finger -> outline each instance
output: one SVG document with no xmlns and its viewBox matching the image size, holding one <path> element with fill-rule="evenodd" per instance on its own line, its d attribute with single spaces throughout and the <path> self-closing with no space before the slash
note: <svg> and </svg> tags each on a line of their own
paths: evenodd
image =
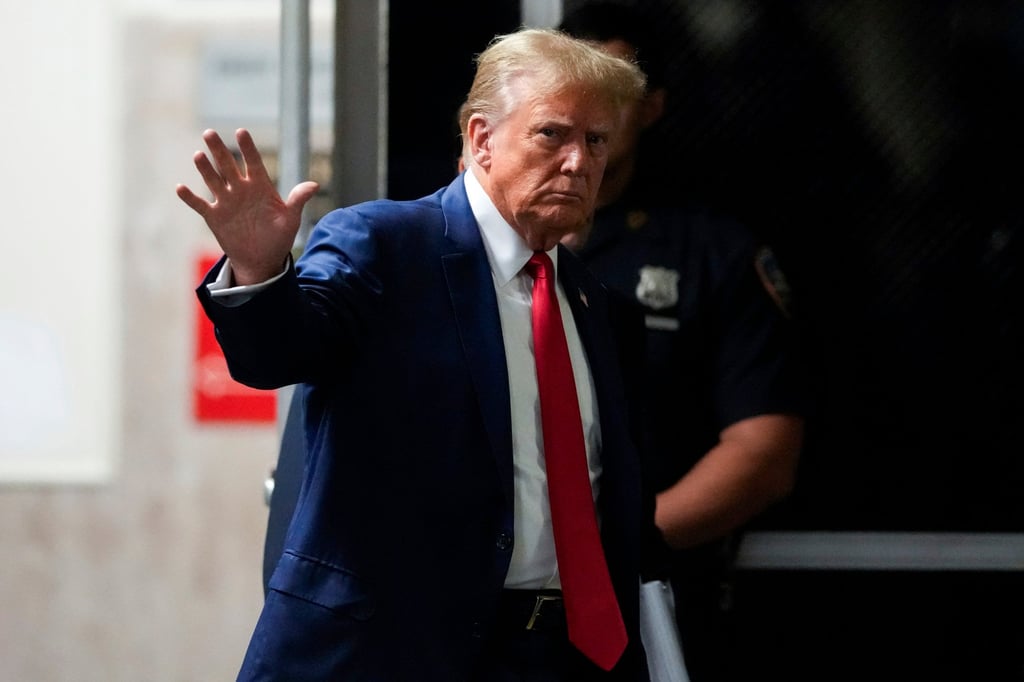
<svg viewBox="0 0 1024 682">
<path fill-rule="evenodd" d="M 207 145 L 218 172 L 226 184 L 236 183 L 241 179 L 242 175 L 234 156 L 231 151 L 224 143 L 216 131 L 209 129 L 203 132 L 203 138 Z"/>
<path fill-rule="evenodd" d="M 311 181 L 307 181 L 297 185 L 291 190 L 285 203 L 289 211 L 299 215 L 306 203 L 315 195 L 319 188 L 318 183 Z"/>
<path fill-rule="evenodd" d="M 319 187 L 316 182 L 308 181 L 295 186 L 290 193 L 285 203 L 291 219 L 296 225 L 300 225 L 302 221 L 302 212 L 304 207 L 308 202 L 316 193 Z"/>
<path fill-rule="evenodd" d="M 297 225 L 300 225 L 302 221 L 302 212 L 305 205 L 316 193 L 319 188 L 318 183 L 311 181 L 307 181 L 297 185 L 291 190 L 285 203 L 287 209 L 291 220 Z"/>
<path fill-rule="evenodd" d="M 243 128 L 236 130 L 236 138 L 245 166 L 246 175 L 251 179 L 258 180 L 269 184 L 273 184 L 259 151 L 249 131 Z"/>
<path fill-rule="evenodd" d="M 193 158 L 194 164 L 207 186 L 211 191 L 216 196 L 222 193 L 226 190 L 226 184 L 224 180 L 214 167 L 208 157 L 202 151 L 197 151 Z"/>
<path fill-rule="evenodd" d="M 209 202 L 193 193 L 188 187 L 183 184 L 176 185 L 176 195 L 187 205 L 200 215 L 205 218 L 207 212 L 211 206 Z"/>
</svg>

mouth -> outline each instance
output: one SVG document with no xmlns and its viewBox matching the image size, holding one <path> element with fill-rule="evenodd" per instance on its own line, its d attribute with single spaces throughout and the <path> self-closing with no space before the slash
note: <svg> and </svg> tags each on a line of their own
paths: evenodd
<svg viewBox="0 0 1024 682">
<path fill-rule="evenodd" d="M 553 191 L 548 195 L 558 202 L 574 203 L 581 202 L 585 199 L 582 194 L 576 192 L 566 191 Z"/>
</svg>

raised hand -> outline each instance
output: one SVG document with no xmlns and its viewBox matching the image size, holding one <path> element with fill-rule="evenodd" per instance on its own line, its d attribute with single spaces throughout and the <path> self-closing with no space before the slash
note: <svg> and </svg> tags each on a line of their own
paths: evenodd
<svg viewBox="0 0 1024 682">
<path fill-rule="evenodd" d="M 253 139 L 246 129 L 238 129 L 235 136 L 243 159 L 240 165 L 215 131 L 207 130 L 202 134 L 211 156 L 198 150 L 192 159 L 212 196 L 212 201 L 200 197 L 182 183 L 175 188 L 177 196 L 202 217 L 230 260 L 235 283 L 241 285 L 262 282 L 281 272 L 300 226 L 302 209 L 318 189 L 317 183 L 309 181 L 298 184 L 291 191 L 287 200 L 283 200 L 272 182 Z"/>
</svg>

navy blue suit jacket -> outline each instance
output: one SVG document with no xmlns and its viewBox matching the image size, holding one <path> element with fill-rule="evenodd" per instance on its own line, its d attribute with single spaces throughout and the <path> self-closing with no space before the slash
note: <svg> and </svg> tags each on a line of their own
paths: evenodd
<svg viewBox="0 0 1024 682">
<path fill-rule="evenodd" d="M 305 429 L 308 462 L 296 512 L 238 678 L 246 680 L 433 680 L 452 682 L 471 679 L 481 643 L 491 630 L 512 551 L 514 496 L 509 384 L 495 292 L 488 260 L 460 176 L 449 186 L 414 202 L 375 201 L 332 212 L 319 222 L 295 268 L 244 304 L 230 307 L 212 300 L 206 287 L 223 265 L 216 266 L 196 292 L 215 327 L 234 379 L 261 389 L 306 382 Z M 614 679 L 646 679 L 638 631 L 638 567 L 649 508 L 642 501 L 639 461 L 627 431 L 624 401 L 603 289 L 572 254 L 562 248 L 558 267 L 594 377 L 601 423 L 603 472 L 599 505 L 605 551 L 631 641 Z"/>
</svg>

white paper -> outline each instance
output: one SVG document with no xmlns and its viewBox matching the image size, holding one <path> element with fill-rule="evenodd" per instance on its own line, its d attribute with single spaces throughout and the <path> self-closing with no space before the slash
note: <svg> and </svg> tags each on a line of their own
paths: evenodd
<svg viewBox="0 0 1024 682">
<path fill-rule="evenodd" d="M 640 624 L 641 638 L 646 651 L 651 682 L 689 682 L 676 621 L 674 595 L 670 584 L 664 581 L 647 581 L 640 584 Z"/>
</svg>

